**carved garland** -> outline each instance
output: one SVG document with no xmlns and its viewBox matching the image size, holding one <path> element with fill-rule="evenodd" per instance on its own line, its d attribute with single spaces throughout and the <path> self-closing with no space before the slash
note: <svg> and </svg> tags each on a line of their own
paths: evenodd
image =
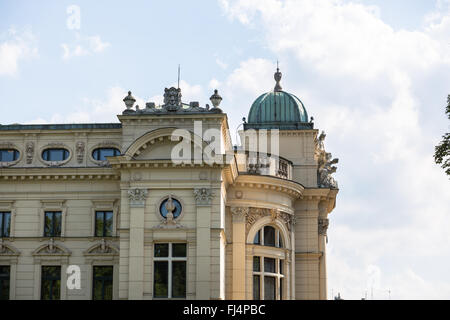
<svg viewBox="0 0 450 320">
<path fill-rule="evenodd" d="M 272 221 L 278 219 L 284 222 L 290 232 L 292 227 L 295 223 L 295 217 L 287 213 L 277 210 L 279 209 L 255 208 L 233 207 L 231 211 L 235 217 L 238 217 L 242 219 L 246 222 L 246 233 L 248 233 L 251 228 L 257 220 L 263 217 L 267 216 L 271 216 Z"/>
</svg>

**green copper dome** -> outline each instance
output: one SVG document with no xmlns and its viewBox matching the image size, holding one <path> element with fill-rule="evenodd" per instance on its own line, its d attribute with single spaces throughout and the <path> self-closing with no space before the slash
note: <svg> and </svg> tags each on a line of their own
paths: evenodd
<svg viewBox="0 0 450 320">
<path fill-rule="evenodd" d="M 283 91 L 280 85 L 281 75 L 277 67 L 277 73 L 275 73 L 276 86 L 273 91 L 261 95 L 255 100 L 250 109 L 247 121 L 244 125 L 244 129 L 276 129 L 285 130 L 308 129 L 312 129 L 312 123 L 308 122 L 308 115 L 306 109 L 300 99 L 293 94 Z"/>
</svg>

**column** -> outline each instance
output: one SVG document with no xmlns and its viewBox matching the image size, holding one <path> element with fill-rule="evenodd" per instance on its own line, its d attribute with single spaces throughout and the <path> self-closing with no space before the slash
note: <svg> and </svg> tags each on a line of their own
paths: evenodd
<svg viewBox="0 0 450 320">
<path fill-rule="evenodd" d="M 148 193 L 147 189 L 134 188 L 128 191 L 130 210 L 130 219 L 129 258 L 129 269 L 128 298 L 131 300 L 143 300 L 144 268 L 144 223 L 145 203 Z"/>
<path fill-rule="evenodd" d="M 245 300 L 246 274 L 245 270 L 246 260 L 245 262 L 246 254 L 246 217 L 249 211 L 249 208 L 239 207 L 232 207 L 231 210 L 233 216 L 232 221 L 232 255 L 233 259 L 232 276 L 232 300 Z"/>
<path fill-rule="evenodd" d="M 324 200 L 319 203 L 319 212 L 318 227 L 319 239 L 318 248 L 321 255 L 319 262 L 319 300 L 327 300 L 327 285 L 326 262 L 326 248 L 327 230 L 329 222 L 327 218 L 327 210 L 326 212 L 327 204 Z"/>
<path fill-rule="evenodd" d="M 211 189 L 205 188 L 197 188 L 193 190 L 196 203 L 196 263 L 196 300 L 207 300 L 211 298 L 211 203 L 213 195 Z"/>
</svg>

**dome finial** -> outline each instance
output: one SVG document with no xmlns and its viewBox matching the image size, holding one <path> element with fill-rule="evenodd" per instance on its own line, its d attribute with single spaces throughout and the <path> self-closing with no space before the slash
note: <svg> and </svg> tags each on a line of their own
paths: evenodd
<svg viewBox="0 0 450 320">
<path fill-rule="evenodd" d="M 276 84 L 274 90 L 275 92 L 280 91 L 282 91 L 282 88 L 280 84 L 280 81 L 282 77 L 282 73 L 280 72 L 279 71 L 279 63 L 277 59 L 277 71 L 274 75 L 274 80 L 275 78 Z"/>
</svg>

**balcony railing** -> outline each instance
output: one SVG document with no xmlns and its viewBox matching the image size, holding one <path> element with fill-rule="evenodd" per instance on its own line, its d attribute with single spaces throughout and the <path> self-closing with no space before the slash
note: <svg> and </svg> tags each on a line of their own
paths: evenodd
<svg viewBox="0 0 450 320">
<path fill-rule="evenodd" d="M 265 154 L 247 154 L 246 159 L 246 171 L 248 174 L 265 175 L 273 176 L 281 178 L 290 180 L 292 177 L 292 163 L 288 160 L 281 157 L 278 157 Z"/>
</svg>

